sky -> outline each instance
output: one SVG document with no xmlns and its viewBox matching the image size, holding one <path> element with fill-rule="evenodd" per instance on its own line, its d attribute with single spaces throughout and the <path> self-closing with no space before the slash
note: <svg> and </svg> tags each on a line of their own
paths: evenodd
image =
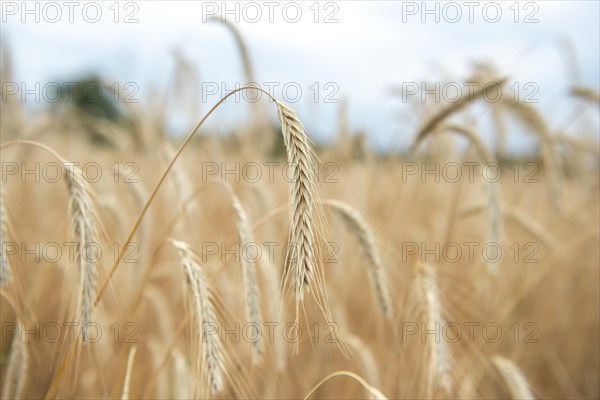
<svg viewBox="0 0 600 400">
<path fill-rule="evenodd" d="M 10 55 L 12 80 L 30 89 L 37 82 L 68 82 L 91 73 L 99 74 L 108 82 L 119 82 L 123 94 L 138 100 L 141 106 L 165 104 L 165 88 L 173 85 L 177 53 L 188 62 L 197 80 L 194 90 L 172 91 L 166 106 L 173 135 L 182 135 L 226 92 L 245 82 L 243 66 L 232 34 L 224 25 L 208 20 L 209 16 L 221 16 L 236 25 L 247 45 L 256 80 L 259 85 L 295 107 L 311 133 L 317 140 L 328 141 L 335 135 L 341 100 L 346 104 L 349 125 L 352 130 L 365 132 L 372 143 L 381 147 L 395 147 L 409 139 L 416 122 L 412 106 L 398 95 L 395 89 L 425 82 L 456 82 L 461 86 L 475 62 L 493 62 L 522 96 L 531 95 L 554 125 L 560 125 L 573 101 L 567 98 L 569 87 L 575 83 L 599 89 L 600 83 L 600 10 L 598 1 L 485 2 L 329 1 L 284 2 L 280 1 L 234 2 L 150 1 L 126 2 L 30 2 L 24 7 L 22 2 L 2 1 L 2 38 Z M 209 127 L 222 130 L 233 129 L 243 124 L 251 107 L 241 99 L 221 108 L 209 122 Z"/>
</svg>

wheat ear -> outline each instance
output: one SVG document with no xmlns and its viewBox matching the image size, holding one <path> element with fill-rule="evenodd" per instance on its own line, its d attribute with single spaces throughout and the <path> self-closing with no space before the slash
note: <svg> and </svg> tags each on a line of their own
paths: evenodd
<svg viewBox="0 0 600 400">
<path fill-rule="evenodd" d="M 6 367 L 5 374 L 6 374 L 3 387 L 2 394 L 2 399 L 16 399 L 21 397 L 29 364 L 29 359 L 28 352 L 24 337 L 21 333 L 22 322 L 17 321 L 18 328 L 13 338 L 10 353 L 10 358 Z"/>
<path fill-rule="evenodd" d="M 426 319 L 426 323 L 429 329 L 437 329 L 443 327 L 445 323 L 442 313 L 442 308 L 435 270 L 429 265 L 418 262 L 416 266 L 417 270 L 417 276 L 418 292 L 421 299 L 421 303 L 425 305 Z M 444 338 L 430 341 L 431 345 L 428 381 L 427 388 L 428 397 L 430 397 L 434 388 L 438 385 L 447 391 L 450 391 L 450 357 Z"/>
<path fill-rule="evenodd" d="M 259 302 L 255 263 L 250 262 L 248 255 L 243 252 L 246 246 L 251 244 L 255 244 L 248 221 L 247 215 L 238 198 L 232 188 L 226 184 L 225 186 L 229 192 L 236 219 L 236 227 L 238 238 L 240 242 L 240 258 L 242 269 L 242 274 L 245 303 L 246 318 L 249 323 L 255 326 L 255 335 L 249 337 L 257 337 L 258 339 L 252 342 L 252 355 L 253 363 L 258 364 L 261 359 L 263 352 L 263 344 L 260 338 L 260 334 L 259 330 L 262 325 L 262 319 Z"/>
<path fill-rule="evenodd" d="M 391 318 L 392 314 L 392 309 L 387 277 L 384 269 L 379 250 L 377 246 L 373 233 L 368 224 L 357 210 L 342 201 L 329 199 L 321 201 L 322 204 L 329 206 L 339 214 L 354 233 L 367 260 L 368 273 L 376 300 L 381 311 L 385 317 Z"/>
<path fill-rule="evenodd" d="M 287 256 L 284 276 L 284 280 L 291 279 L 295 288 L 297 303 L 302 301 L 305 287 L 310 287 L 318 266 L 318 262 L 314 249 L 318 234 L 315 222 L 315 204 L 317 197 L 317 188 L 314 174 L 315 156 L 303 126 L 293 110 L 287 104 L 277 101 L 278 112 L 288 156 L 288 162 L 292 175 L 290 179 L 290 215 L 291 221 Z"/>
<path fill-rule="evenodd" d="M 533 399 L 535 398 L 531 391 L 528 381 L 514 362 L 501 356 L 495 356 L 491 359 L 493 364 L 502 376 L 508 387 L 513 399 Z"/>
<path fill-rule="evenodd" d="M 191 298 L 195 321 L 197 323 L 198 335 L 198 348 L 203 353 L 204 363 L 201 363 L 202 358 L 200 353 L 197 358 L 197 368 L 202 378 L 206 370 L 208 383 L 213 394 L 221 392 L 224 388 L 225 365 L 224 360 L 224 350 L 221 343 L 218 338 L 211 334 L 207 335 L 204 328 L 208 324 L 216 324 L 217 321 L 211 292 L 203 270 L 196 255 L 188 244 L 184 242 L 176 240 L 171 241 L 180 254 L 183 268 L 191 294 Z"/>
<path fill-rule="evenodd" d="M 97 244 L 97 232 L 98 220 L 93 193 L 88 183 L 84 178 L 81 169 L 69 162 L 65 162 L 65 177 L 69 194 L 68 210 L 70 233 L 78 245 L 76 260 L 79 266 L 78 312 L 82 328 L 83 342 L 87 341 L 86 326 L 91 322 L 97 283 L 97 267 L 95 262 L 89 254 L 85 254 L 86 250 L 90 244 Z"/>
<path fill-rule="evenodd" d="M 7 236 L 8 226 L 7 214 L 5 208 L 4 203 L 3 188 L 0 188 L 0 287 L 4 286 L 11 278 L 11 271 L 9 262 L 8 257 L 5 252 Z"/>
</svg>

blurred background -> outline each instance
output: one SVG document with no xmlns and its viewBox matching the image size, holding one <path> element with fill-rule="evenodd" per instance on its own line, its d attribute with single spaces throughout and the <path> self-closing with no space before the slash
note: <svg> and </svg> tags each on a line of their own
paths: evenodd
<svg viewBox="0 0 600 400">
<path fill-rule="evenodd" d="M 256 83 L 295 106 L 313 138 L 322 143 L 331 141 L 339 129 L 340 113 L 344 116 L 349 131 L 362 133 L 371 145 L 379 149 L 400 149 L 408 146 L 419 120 L 411 104 L 421 101 L 420 93 L 402 97 L 402 89 L 415 85 L 454 82 L 462 86 L 477 64 L 490 64 L 509 78 L 510 94 L 533 99 L 554 128 L 570 125 L 575 105 L 567 96 L 573 84 L 599 90 L 599 1 L 486 2 L 446 2 L 356 1 L 334 2 L 184 2 L 148 1 L 111 3 L 75 2 L 73 7 L 61 2 L 2 2 L 2 43 L 4 74 L 10 71 L 9 80 L 29 89 L 52 82 L 62 85 L 66 82 L 99 78 L 109 86 L 117 84 L 121 87 L 119 95 L 150 109 L 165 109 L 165 129 L 174 136 L 184 135 L 198 118 L 228 91 L 247 82 L 243 64 L 234 36 L 225 24 L 217 23 L 219 15 L 236 27 L 246 47 Z M 223 108 L 205 126 L 227 133 L 237 128 L 249 116 L 250 104 Z M 528 151 L 536 140 L 513 129 L 507 140 L 511 151 Z M 25 112 L 36 115 L 53 104 L 43 93 L 38 102 L 32 94 L 25 98 Z M 598 112 L 586 109 L 576 122 L 597 124 Z M 474 109 L 475 117 L 485 124 L 488 111 Z M 433 95 L 425 97 L 426 103 L 436 102 Z M 451 86 L 447 96 L 455 96 Z M 484 133 L 485 142 L 493 139 Z"/>
</svg>

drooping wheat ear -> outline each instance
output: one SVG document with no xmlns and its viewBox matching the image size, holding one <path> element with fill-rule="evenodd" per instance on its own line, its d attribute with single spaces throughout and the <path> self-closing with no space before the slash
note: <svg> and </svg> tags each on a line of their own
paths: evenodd
<svg viewBox="0 0 600 400">
<path fill-rule="evenodd" d="M 441 328 L 446 324 L 442 314 L 442 309 L 435 271 L 432 266 L 423 263 L 417 262 L 416 266 L 417 272 L 417 282 L 418 288 L 417 292 L 420 298 L 420 303 L 424 304 L 426 316 L 426 323 L 429 330 L 433 329 L 437 330 Z M 438 385 L 449 392 L 451 385 L 450 374 L 450 356 L 444 338 L 437 338 L 431 340 L 429 370 L 427 388 L 428 398 L 430 398 L 433 391 Z"/>
<path fill-rule="evenodd" d="M 490 88 L 501 88 L 506 82 L 507 78 L 498 78 L 500 79 L 490 80 L 480 84 L 474 91 L 464 95 L 449 105 L 445 106 L 424 122 L 418 132 L 409 151 L 412 154 L 420 140 L 430 132 L 436 129 L 438 125 L 452 114 L 460 110 L 470 103 L 484 96 Z"/>
<path fill-rule="evenodd" d="M 6 367 L 5 372 L 4 386 L 2 392 L 2 399 L 16 399 L 21 397 L 27 375 L 27 372 L 29 364 L 29 359 L 27 347 L 25 342 L 25 338 L 21 333 L 22 322 L 17 321 L 17 329 L 12 341 L 10 354 L 10 358 Z"/>
<path fill-rule="evenodd" d="M 384 267 L 381 258 L 380 253 L 373 234 L 368 224 L 357 210 L 341 201 L 329 199 L 321 201 L 322 204 L 329 206 L 339 214 L 354 233 L 367 260 L 367 267 L 368 273 L 376 300 L 381 311 L 385 317 L 391 318 L 392 314 L 392 308 L 388 285 L 388 281 Z"/>
<path fill-rule="evenodd" d="M 584 100 L 595 103 L 600 104 L 600 94 L 595 89 L 583 86 L 572 86 L 571 89 L 571 95 Z"/>
<path fill-rule="evenodd" d="M 5 252 L 6 242 L 7 238 L 8 224 L 7 214 L 5 209 L 4 202 L 3 190 L 4 189 L 0 188 L 0 287 L 4 286 L 11 278 L 11 272 L 10 265 L 7 254 Z"/>
<path fill-rule="evenodd" d="M 137 349 L 137 346 L 133 346 L 130 350 L 128 357 L 125 377 L 122 391 L 121 400 L 128 400 L 129 398 L 130 388 L 131 376 L 133 368 L 133 362 L 134 362 Z"/>
<path fill-rule="evenodd" d="M 84 178 L 81 169 L 69 162 L 64 162 L 66 183 L 69 193 L 68 214 L 71 237 L 78 243 L 78 250 L 76 256 L 76 260 L 79 266 L 78 313 L 82 327 L 83 341 L 87 341 L 86 333 L 88 324 L 92 321 L 92 315 L 97 284 L 97 266 L 95 261 L 96 255 L 89 254 L 90 247 L 98 244 L 98 216 L 93 193 L 89 184 Z"/>
<path fill-rule="evenodd" d="M 542 161 L 546 170 L 545 176 L 547 177 L 549 196 L 555 210 L 560 211 L 560 170 L 559 159 L 554 147 L 555 142 L 547 125 L 544 119 L 537 109 L 530 103 L 516 100 L 511 96 L 504 96 L 501 100 L 504 105 L 518 118 L 527 129 L 538 136 L 540 145 Z"/>
<path fill-rule="evenodd" d="M 217 323 L 211 291 L 197 256 L 188 244 L 177 240 L 171 241 L 180 254 L 184 271 L 191 294 L 192 306 L 198 334 L 198 349 L 203 354 L 198 354 L 196 366 L 202 380 L 204 380 L 205 375 L 213 395 L 220 392 L 224 389 L 224 376 L 226 376 L 224 357 L 224 350 L 218 337 L 206 333 L 205 326 Z"/>
<path fill-rule="evenodd" d="M 293 174 L 289 177 L 290 195 L 290 213 L 291 223 L 290 227 L 288 249 L 284 271 L 284 280 L 286 284 L 290 279 L 295 288 L 297 304 L 302 301 L 305 287 L 309 289 L 314 281 L 318 281 L 319 277 L 315 277 L 319 264 L 314 249 L 317 242 L 316 212 L 315 205 L 317 198 L 317 183 L 315 177 L 315 156 L 303 126 L 293 110 L 285 103 L 277 101 L 278 111 L 288 157 L 289 170 Z"/>
<path fill-rule="evenodd" d="M 262 317 L 260 309 L 259 298 L 256 274 L 256 262 L 250 262 L 250 256 L 247 252 L 248 246 L 255 245 L 256 243 L 253 238 L 246 213 L 234 191 L 229 185 L 225 184 L 230 196 L 236 219 L 236 227 L 238 238 L 240 242 L 240 260 L 242 268 L 242 276 L 245 301 L 245 307 L 247 322 L 254 327 L 254 335 L 249 337 L 254 337 L 259 338 L 252 342 L 252 355 L 253 363 L 257 365 L 260 361 L 263 353 L 263 344 L 260 338 L 260 334 L 259 330 L 262 325 Z"/>
<path fill-rule="evenodd" d="M 507 385 L 513 399 L 536 399 L 531 391 L 528 381 L 514 362 L 501 356 L 496 355 L 492 359 L 492 363 L 501 374 Z"/>
</svg>

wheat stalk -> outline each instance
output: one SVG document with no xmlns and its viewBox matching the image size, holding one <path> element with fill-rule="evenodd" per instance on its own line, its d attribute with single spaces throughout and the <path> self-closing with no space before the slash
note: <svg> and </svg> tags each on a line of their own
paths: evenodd
<svg viewBox="0 0 600 400">
<path fill-rule="evenodd" d="M 361 385 L 367 392 L 369 396 L 369 399 L 387 400 L 387 397 L 378 389 L 371 385 L 367 382 L 360 376 L 353 372 L 349 371 L 339 370 L 341 371 L 336 371 L 328 375 L 324 378 L 316 385 L 313 388 L 303 399 L 306 400 L 320 387 L 325 383 L 331 379 L 335 377 L 342 376 L 350 377 Z"/>
<path fill-rule="evenodd" d="M 502 376 L 508 387 L 513 399 L 535 399 L 527 380 L 518 367 L 512 361 L 501 356 L 496 355 L 492 359 L 493 364 Z"/>
<path fill-rule="evenodd" d="M 430 329 L 441 329 L 445 325 L 445 321 L 442 315 L 442 309 L 435 271 L 430 265 L 418 262 L 416 266 L 417 272 L 417 276 L 418 294 L 425 308 L 426 316 L 426 326 Z M 440 340 L 430 340 L 431 345 L 428 380 L 427 387 L 427 397 L 431 397 L 433 389 L 438 385 L 448 392 L 451 386 L 450 377 L 450 356 L 443 336 Z"/>
<path fill-rule="evenodd" d="M 600 94 L 595 89 L 583 86 L 575 85 L 577 86 L 572 86 L 570 91 L 573 96 L 586 100 L 590 102 L 600 104 Z"/>
<path fill-rule="evenodd" d="M 329 206 L 339 214 L 348 225 L 354 233 L 367 260 L 368 273 L 376 300 L 380 310 L 389 320 L 392 315 L 392 308 L 388 285 L 388 281 L 378 248 L 373 234 L 368 224 L 363 218 L 359 212 L 346 203 L 337 200 L 330 199 L 321 201 L 322 204 Z"/>
<path fill-rule="evenodd" d="M 174 186 L 176 190 L 177 196 L 182 203 L 192 195 L 190 189 L 192 186 L 181 165 L 173 166 L 172 173 L 172 178 Z M 167 142 L 163 144 L 162 152 L 163 160 L 167 163 L 175 156 L 175 151 L 171 145 Z M 190 210 L 194 211 L 195 207 L 195 203 L 190 204 Z"/>
<path fill-rule="evenodd" d="M 248 322 L 256 327 L 255 334 L 249 337 L 258 337 L 258 339 L 252 342 L 252 353 L 253 363 L 258 364 L 261 359 L 263 351 L 263 344 L 260 338 L 260 332 L 258 331 L 262 325 L 262 318 L 259 303 L 258 291 L 255 266 L 248 258 L 243 250 L 247 245 L 255 243 L 251 231 L 248 221 L 247 215 L 238 198 L 232 188 L 226 184 L 225 186 L 230 196 L 232 205 L 236 218 L 236 227 L 238 238 L 240 242 L 240 258 L 242 269 L 242 276 L 244 291 L 246 317 Z"/>
<path fill-rule="evenodd" d="M 5 370 L 5 376 L 2 393 L 2 399 L 16 399 L 21 397 L 25 382 L 29 365 L 29 359 L 28 350 L 25 341 L 25 337 L 21 333 L 22 322 L 18 321 L 16 323 L 18 327 L 14 335 L 12 342 L 9 360 Z"/>
<path fill-rule="evenodd" d="M 11 270 L 9 262 L 8 257 L 5 253 L 8 227 L 8 222 L 7 215 L 4 204 L 3 188 L 0 188 L 0 287 L 7 283 L 11 277 Z"/>
<path fill-rule="evenodd" d="M 131 376 L 133 368 L 133 364 L 137 350 L 137 346 L 133 346 L 130 350 L 128 357 L 125 377 L 122 391 L 121 400 L 128 400 L 130 391 Z"/>
<path fill-rule="evenodd" d="M 213 394 L 221 392 L 224 388 L 224 377 L 225 373 L 224 354 L 224 350 L 221 343 L 217 337 L 205 334 L 205 324 L 216 323 L 216 319 L 212 296 L 210 289 L 203 270 L 196 255 L 187 243 L 173 239 L 171 242 L 175 248 L 179 251 L 184 271 L 191 294 L 194 317 L 197 324 L 198 334 L 198 345 L 204 355 L 205 364 L 201 366 L 201 357 L 197 356 L 197 368 L 200 373 L 201 377 L 207 372 L 209 385 Z"/>
</svg>

